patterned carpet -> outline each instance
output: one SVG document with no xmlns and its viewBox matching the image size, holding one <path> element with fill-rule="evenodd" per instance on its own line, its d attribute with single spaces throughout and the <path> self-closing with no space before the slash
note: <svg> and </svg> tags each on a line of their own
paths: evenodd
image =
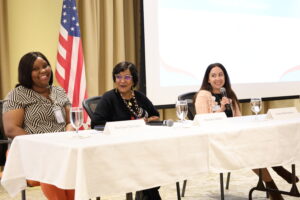
<svg viewBox="0 0 300 200">
<path fill-rule="evenodd" d="M 181 200 L 215 200 L 220 199 L 220 195 L 219 174 L 204 174 L 187 181 L 187 185 L 185 195 Z M 256 185 L 258 179 L 256 175 L 251 171 L 241 170 L 232 172 L 230 181 L 229 190 L 225 190 L 225 200 L 244 200 L 248 199 L 248 195 L 249 191 L 252 187 Z M 161 186 L 160 191 L 161 196 L 163 200 L 177 200 L 176 191 L 176 187 L 175 183 L 169 185 Z M 42 193 L 39 187 L 29 188 L 26 191 L 27 200 L 44 200 L 45 198 Z M 270 171 L 279 189 L 283 190 L 290 191 L 291 185 L 287 183 L 271 170 Z M 19 195 L 14 198 L 9 197 L 2 187 L 0 187 L 0 200 L 20 200 L 21 196 Z M 115 196 L 102 196 L 100 200 L 124 200 L 126 195 L 117 195 Z M 253 194 L 253 200 L 262 200 L 266 199 L 266 193 L 262 192 L 255 191 Z M 291 200 L 300 199 L 299 197 L 284 196 L 284 199 Z M 295 172 L 299 173 L 300 167 L 297 167 Z M 289 169 L 291 167 L 285 166 Z M 299 189 L 300 188 L 300 184 L 298 184 Z M 226 179 L 226 176 L 223 177 Z"/>
</svg>

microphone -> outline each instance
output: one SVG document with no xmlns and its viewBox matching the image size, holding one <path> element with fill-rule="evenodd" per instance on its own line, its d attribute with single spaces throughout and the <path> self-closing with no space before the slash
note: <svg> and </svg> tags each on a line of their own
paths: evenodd
<svg viewBox="0 0 300 200">
<path fill-rule="evenodd" d="M 226 89 L 223 87 L 221 87 L 220 90 L 222 97 L 227 97 Z M 231 110 L 231 108 L 230 104 L 225 104 L 226 111 L 227 110 Z"/>
<path fill-rule="evenodd" d="M 146 122 L 147 125 L 154 126 L 165 126 L 172 127 L 174 123 L 173 120 L 165 120 L 161 121 L 157 120 L 156 121 L 152 121 Z"/>
<path fill-rule="evenodd" d="M 105 127 L 105 125 L 95 125 L 93 129 L 100 131 L 103 131 Z"/>
</svg>

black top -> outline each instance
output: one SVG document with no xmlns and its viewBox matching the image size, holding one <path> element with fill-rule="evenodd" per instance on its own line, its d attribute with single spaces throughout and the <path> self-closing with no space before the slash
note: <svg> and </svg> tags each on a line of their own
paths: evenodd
<svg viewBox="0 0 300 200">
<path fill-rule="evenodd" d="M 136 119 L 136 116 L 134 116 L 126 105 L 121 96 L 116 90 L 116 88 L 105 93 L 104 94 L 99 102 L 96 107 L 96 109 L 94 113 L 94 118 L 91 123 L 91 127 L 94 128 L 95 125 L 105 125 L 107 121 L 108 122 L 113 121 L 118 121 Z M 148 113 L 148 117 L 155 116 L 159 116 L 159 112 L 155 109 L 152 103 L 145 95 L 138 91 L 134 91 L 135 96 L 138 106 Z"/>
<path fill-rule="evenodd" d="M 224 111 L 227 117 L 233 117 L 233 114 L 231 106 L 227 106 L 229 107 L 226 107 L 225 111 Z M 221 105 L 221 102 L 220 104 L 222 97 L 222 95 L 220 94 L 216 94 L 212 93 L 212 95 L 216 98 L 215 101 L 219 104 L 217 105 Z"/>
</svg>

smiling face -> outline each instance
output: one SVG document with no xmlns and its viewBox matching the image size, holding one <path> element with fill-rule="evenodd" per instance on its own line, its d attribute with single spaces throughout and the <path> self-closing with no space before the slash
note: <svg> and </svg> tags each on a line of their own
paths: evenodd
<svg viewBox="0 0 300 200">
<path fill-rule="evenodd" d="M 220 88 L 224 86 L 225 82 L 225 78 L 223 70 L 219 67 L 218 68 L 217 66 L 212 68 L 209 74 L 209 78 L 208 81 L 210 84 L 212 88 L 212 92 L 215 93 L 220 93 Z"/>
<path fill-rule="evenodd" d="M 38 56 L 33 65 L 31 74 L 33 85 L 32 84 L 32 89 L 36 91 L 40 91 L 40 90 L 48 87 L 51 75 L 51 68 L 47 63 L 45 60 Z"/>
<path fill-rule="evenodd" d="M 131 89 L 133 86 L 133 82 L 131 73 L 129 69 L 127 69 L 115 75 L 115 83 L 116 87 L 122 96 L 125 98 L 131 95 Z"/>
</svg>

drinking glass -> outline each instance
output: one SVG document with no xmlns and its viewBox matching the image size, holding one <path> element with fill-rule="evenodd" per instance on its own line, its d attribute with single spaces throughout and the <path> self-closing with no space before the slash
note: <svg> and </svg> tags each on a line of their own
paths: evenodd
<svg viewBox="0 0 300 200">
<path fill-rule="evenodd" d="M 72 126 L 76 129 L 76 133 L 78 133 L 78 129 L 83 125 L 83 111 L 82 107 L 71 107 L 70 112 L 70 119 Z"/>
<path fill-rule="evenodd" d="M 260 97 L 255 97 L 257 98 L 251 98 L 250 103 L 251 108 L 252 112 L 254 112 L 256 115 L 257 117 L 257 114 L 261 111 L 262 107 L 262 101 Z"/>
<path fill-rule="evenodd" d="M 187 100 L 177 100 L 176 103 L 176 112 L 177 116 L 180 120 L 180 122 L 184 122 L 185 119 L 187 115 L 188 111 L 188 105 Z"/>
</svg>

